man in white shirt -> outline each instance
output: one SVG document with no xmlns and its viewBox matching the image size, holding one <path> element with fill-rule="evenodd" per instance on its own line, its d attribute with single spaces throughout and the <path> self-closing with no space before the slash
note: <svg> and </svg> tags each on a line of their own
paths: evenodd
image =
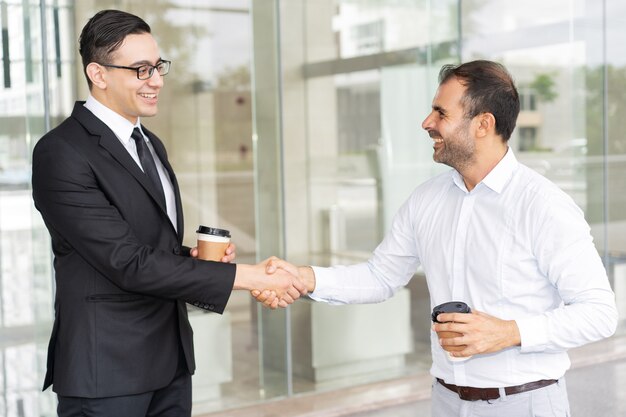
<svg viewBox="0 0 626 417">
<path fill-rule="evenodd" d="M 440 84 L 432 104 L 432 111 L 421 125 L 433 140 L 434 160 L 454 168 L 417 187 L 395 216 L 390 230 L 367 263 L 349 266 L 296 268 L 284 261 L 274 260 L 271 268 L 283 268 L 299 274 L 306 284 L 313 299 L 336 304 L 380 302 L 390 297 L 411 279 L 419 265 L 423 268 L 429 288 L 431 307 L 450 301 L 464 301 L 473 309 L 473 314 L 440 314 L 431 334 L 433 363 L 431 370 L 434 380 L 432 398 L 433 416 L 569 416 L 569 406 L 563 377 L 570 365 L 567 349 L 612 336 L 618 323 L 615 299 L 583 214 L 570 197 L 542 176 L 518 162 L 507 144 L 519 113 L 519 97 L 511 77 L 502 65 L 488 61 L 474 61 L 457 66 L 445 65 L 440 72 Z M 271 292 L 252 293 L 273 308 L 278 301 Z M 438 340 L 436 331 L 457 331 L 463 336 Z M 467 346 L 449 357 L 441 345 Z"/>
</svg>

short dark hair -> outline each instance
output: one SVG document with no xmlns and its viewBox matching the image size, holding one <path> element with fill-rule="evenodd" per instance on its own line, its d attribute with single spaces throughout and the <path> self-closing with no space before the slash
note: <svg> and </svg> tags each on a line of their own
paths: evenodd
<svg viewBox="0 0 626 417">
<path fill-rule="evenodd" d="M 465 117 L 470 119 L 482 113 L 491 113 L 496 119 L 496 131 L 504 140 L 508 141 L 515 127 L 520 108 L 520 102 L 518 93 L 511 75 L 503 65 L 495 62 L 484 60 L 477 60 L 457 65 L 444 65 L 441 69 L 439 75 L 440 86 L 454 76 L 466 89 L 462 102 L 465 113 Z"/>
<path fill-rule="evenodd" d="M 86 70 L 87 66 L 92 62 L 103 63 L 109 63 L 110 55 L 117 50 L 128 35 L 133 34 L 150 33 L 152 28 L 141 18 L 132 14 L 118 10 L 102 10 L 94 15 L 87 23 L 82 30 L 79 40 L 79 52 L 82 59 L 83 68 L 90 90 L 93 84 L 87 75 Z"/>
</svg>

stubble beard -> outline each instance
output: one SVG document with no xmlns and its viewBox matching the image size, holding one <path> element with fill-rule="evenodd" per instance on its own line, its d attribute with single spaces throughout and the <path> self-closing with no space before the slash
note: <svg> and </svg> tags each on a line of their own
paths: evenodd
<svg viewBox="0 0 626 417">
<path fill-rule="evenodd" d="M 433 156 L 434 161 L 440 163 L 450 166 L 460 172 L 475 162 L 475 144 L 469 134 L 469 127 L 470 121 L 468 120 L 461 125 L 446 139 L 444 139 L 444 147 L 439 150 L 439 152 L 435 152 Z"/>
</svg>

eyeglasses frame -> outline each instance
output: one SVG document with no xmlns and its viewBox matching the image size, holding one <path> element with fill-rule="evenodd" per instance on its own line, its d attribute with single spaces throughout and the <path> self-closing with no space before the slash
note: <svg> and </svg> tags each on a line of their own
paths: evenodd
<svg viewBox="0 0 626 417">
<path fill-rule="evenodd" d="M 171 61 L 167 60 L 159 60 L 156 65 L 146 64 L 141 65 L 137 67 L 122 66 L 118 65 L 108 64 L 98 64 L 106 67 L 131 70 L 136 72 L 137 79 L 142 80 L 146 80 L 150 79 L 153 75 L 156 69 L 160 76 L 164 76 L 168 74 L 171 66 Z M 144 78 L 140 78 L 139 72 L 142 67 L 149 67 L 148 72 L 148 76 Z M 162 64 L 168 64 L 167 71 L 163 74 L 159 73 L 157 67 Z"/>
</svg>

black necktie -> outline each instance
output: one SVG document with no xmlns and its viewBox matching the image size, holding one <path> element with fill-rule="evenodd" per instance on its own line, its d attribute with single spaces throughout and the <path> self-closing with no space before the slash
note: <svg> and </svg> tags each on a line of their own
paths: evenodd
<svg viewBox="0 0 626 417">
<path fill-rule="evenodd" d="M 134 128 L 133 132 L 131 136 L 135 141 L 138 155 L 145 174 L 148 176 L 155 186 L 157 193 L 163 204 L 165 204 L 165 197 L 161 181 L 159 176 L 154 159 L 145 141 L 143 136 L 138 128 Z"/>
</svg>

